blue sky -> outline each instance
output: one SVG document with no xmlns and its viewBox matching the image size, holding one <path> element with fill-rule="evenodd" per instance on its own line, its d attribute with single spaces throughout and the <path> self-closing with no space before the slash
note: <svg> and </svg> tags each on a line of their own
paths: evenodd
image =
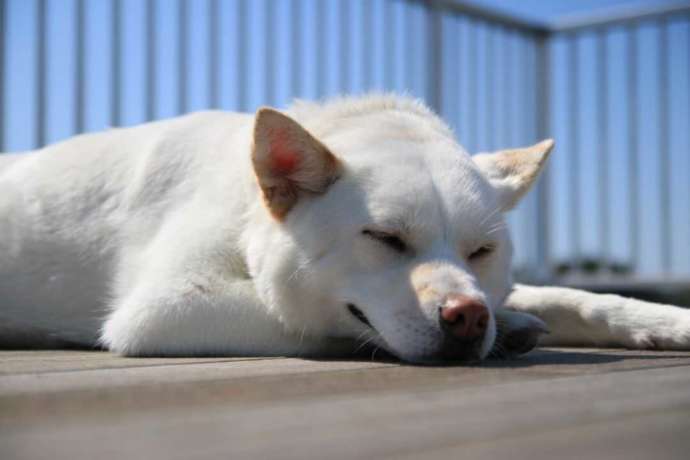
<svg viewBox="0 0 690 460">
<path fill-rule="evenodd" d="M 652 23 L 643 23 L 636 31 L 638 41 L 640 183 L 638 204 L 631 203 L 627 182 L 629 172 L 626 82 L 626 32 L 618 27 L 606 32 L 608 81 L 608 203 L 601 203 L 598 173 L 601 164 L 597 125 L 596 35 L 589 33 L 576 37 L 580 79 L 579 131 L 573 134 L 568 102 L 572 75 L 567 59 L 570 37 L 556 37 L 551 48 L 552 133 L 558 146 L 551 163 L 551 250 L 556 260 L 573 257 L 572 195 L 568 186 L 573 165 L 569 147 L 576 138 L 579 144 L 579 211 L 580 255 L 596 255 L 602 253 L 600 216 L 603 208 L 610 221 L 609 258 L 625 262 L 631 255 L 629 210 L 638 208 L 641 243 L 638 249 L 641 272 L 659 274 L 661 238 L 659 136 L 669 132 L 673 274 L 690 274 L 690 176 L 689 51 L 690 31 L 687 17 L 669 23 L 670 130 L 658 127 L 658 56 L 656 51 L 661 29 Z M 209 1 L 188 1 L 187 21 L 186 112 L 214 106 L 209 81 L 217 81 L 218 108 L 252 110 L 265 103 L 284 107 L 295 96 L 311 99 L 343 92 L 358 93 L 373 89 L 403 91 L 425 98 L 429 85 L 427 32 L 423 8 L 398 1 L 314 1 L 256 0 L 246 3 L 244 20 L 237 19 L 241 10 L 237 0 L 220 0 L 217 15 L 219 30 L 217 55 L 208 54 Z M 512 32 L 506 34 L 462 18 L 444 18 L 443 81 L 442 113 L 470 152 L 526 144 L 537 140 L 535 109 L 535 48 L 530 39 Z M 4 127 L 6 151 L 34 148 L 36 97 L 36 0 L 7 0 Z M 48 0 L 46 138 L 51 143 L 74 133 L 75 60 L 74 45 L 75 0 Z M 110 118 L 112 69 L 111 3 L 106 1 L 87 1 L 84 85 L 86 130 L 102 130 L 114 123 Z M 137 124 L 146 120 L 146 54 L 145 3 L 139 0 L 122 0 L 121 125 Z M 177 0 L 156 0 L 155 119 L 179 114 L 178 85 L 179 36 Z M 642 0 L 504 1 L 494 0 L 481 2 L 533 20 L 553 21 L 562 16 L 591 12 L 592 4 L 607 8 L 656 3 Z M 535 201 L 531 196 L 511 219 L 518 246 L 517 263 L 529 263 L 534 249 Z M 319 8 L 323 8 L 324 23 L 317 21 Z M 238 43 L 238 30 L 246 33 L 243 43 Z M 318 39 L 319 31 L 326 31 L 327 38 Z M 244 55 L 244 72 L 237 68 Z M 216 68 L 215 80 L 208 73 Z M 268 14 L 274 19 L 267 28 Z"/>
</svg>

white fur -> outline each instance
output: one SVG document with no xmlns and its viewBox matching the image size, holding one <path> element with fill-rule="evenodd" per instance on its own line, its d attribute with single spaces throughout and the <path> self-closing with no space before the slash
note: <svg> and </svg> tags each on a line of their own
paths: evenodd
<svg viewBox="0 0 690 460">
<path fill-rule="evenodd" d="M 492 316 L 478 356 L 485 357 L 495 343 L 497 322 L 504 330 L 500 338 L 524 329 L 535 336 L 545 328 L 538 319 L 500 309 L 511 288 L 510 265 L 512 250 L 503 215 L 533 182 L 549 151 L 543 147 L 506 168 L 493 161 L 507 156 L 483 156 L 479 167 L 454 139 L 449 128 L 418 101 L 391 96 L 372 96 L 314 104 L 300 103 L 287 112 L 342 161 L 343 173 L 324 193 L 304 193 L 282 222 L 267 212 L 251 161 L 254 120 L 252 115 L 208 112 L 102 133 L 82 135 L 35 152 L 0 157 L 0 345 L 9 346 L 101 345 L 125 355 L 261 355 L 340 354 L 352 352 L 365 341 L 414 362 L 434 359 L 443 341 L 436 310 L 447 294 L 460 293 L 485 301 Z M 550 342 L 589 343 L 642 347 L 689 348 L 690 311 L 562 289 L 518 287 L 508 305 L 541 316 L 551 329 Z M 361 234 L 363 227 L 403 233 L 411 251 L 400 255 Z M 471 262 L 467 255 L 486 244 L 495 248 L 490 257 Z M 366 314 L 374 330 L 359 322 L 346 308 L 352 302 Z M 564 321 L 574 317 L 573 329 Z"/>
<path fill-rule="evenodd" d="M 547 323 L 550 334 L 540 337 L 540 343 L 546 345 L 597 346 L 683 350 L 690 348 L 690 315 L 688 310 L 669 305 L 664 305 L 608 294 L 595 294 L 574 289 L 517 285 L 505 303 L 508 308 L 536 315 Z"/>
</svg>

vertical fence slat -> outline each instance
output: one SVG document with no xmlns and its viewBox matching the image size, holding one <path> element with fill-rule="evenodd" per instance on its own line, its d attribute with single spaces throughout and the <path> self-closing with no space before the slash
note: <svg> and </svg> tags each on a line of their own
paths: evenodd
<svg viewBox="0 0 690 460">
<path fill-rule="evenodd" d="M 660 186 L 661 236 L 661 260 L 662 270 L 666 273 L 670 273 L 672 266 L 671 244 L 672 240 L 671 225 L 671 192 L 669 139 L 671 135 L 669 121 L 669 112 L 670 85 L 668 67 L 669 60 L 668 55 L 669 50 L 668 43 L 669 28 L 666 19 L 662 19 L 657 25 L 659 32 L 659 39 L 657 43 L 659 74 L 657 86 L 659 105 L 658 131 L 659 147 Z"/>
<path fill-rule="evenodd" d="M 73 129 L 75 133 L 80 133 L 84 131 L 85 125 L 84 115 L 85 105 L 85 39 L 84 0 L 76 0 L 75 9 L 74 40 L 75 68 L 73 85 L 74 95 L 74 114 Z"/>
<path fill-rule="evenodd" d="M 5 131 L 6 115 L 8 112 L 5 107 L 6 73 L 5 75 L 6 68 L 5 61 L 7 42 L 6 0 L 0 0 L 0 154 L 6 149 L 5 144 Z"/>
<path fill-rule="evenodd" d="M 6 0 L 0 0 L 0 153 L 5 150 L 5 126 L 6 118 L 5 114 L 7 113 L 5 106 L 5 51 L 7 43 L 6 10 Z"/>
<path fill-rule="evenodd" d="M 264 57 L 266 77 L 264 82 L 265 84 L 265 94 L 266 104 L 270 105 L 274 104 L 275 98 L 275 92 L 276 86 L 274 82 L 276 73 L 275 58 L 276 55 L 275 48 L 278 44 L 268 39 L 265 43 L 265 53 Z M 264 19 L 265 36 L 269 38 L 276 29 L 275 22 L 275 13 L 276 3 L 270 0 L 264 4 L 266 9 Z"/>
<path fill-rule="evenodd" d="M 207 76 L 208 80 L 208 97 L 209 107 L 214 108 L 218 108 L 220 104 L 219 71 L 219 42 L 220 16 L 218 0 L 208 0 L 207 22 L 208 24 L 208 72 Z"/>
<path fill-rule="evenodd" d="M 156 0 L 147 0 L 146 5 L 146 84 L 146 120 L 153 120 L 156 116 L 156 101 L 157 59 L 156 55 L 157 45 L 157 30 L 156 26 L 157 10 Z"/>
<path fill-rule="evenodd" d="M 449 56 L 454 60 L 453 71 L 450 77 L 452 82 L 454 82 L 454 91 L 450 94 L 445 96 L 455 108 L 453 112 L 454 116 L 455 130 L 456 135 L 460 135 L 462 128 L 462 88 L 463 86 L 461 54 L 462 56 L 461 23 L 461 18 L 456 15 L 453 19 L 451 25 L 453 49 Z"/>
<path fill-rule="evenodd" d="M 302 14 L 301 1 L 297 0 L 292 2 L 291 16 L 292 34 L 292 76 L 291 80 L 292 86 L 292 98 L 301 96 L 302 92 L 302 50 Z"/>
<path fill-rule="evenodd" d="M 382 77 L 384 89 L 391 90 L 394 85 L 394 66 L 395 50 L 394 45 L 396 38 L 397 31 L 393 8 L 393 2 L 390 0 L 384 0 L 383 37 L 384 61 L 382 71 Z"/>
<path fill-rule="evenodd" d="M 503 130 L 504 128 L 502 143 L 504 149 L 508 147 L 512 140 L 512 124 L 514 111 L 512 102 L 513 82 L 513 78 L 503 78 L 503 101 L 504 107 L 503 114 L 504 118 L 503 123 Z M 504 38 L 502 42 L 502 58 L 505 69 L 513 69 L 513 53 L 511 53 L 511 31 L 507 27 L 503 32 Z"/>
<path fill-rule="evenodd" d="M 349 4 L 348 0 L 341 0 L 339 5 L 340 9 L 340 60 L 339 64 L 340 80 L 340 90 L 343 92 L 350 90 L 349 64 L 350 60 L 350 23 Z"/>
<path fill-rule="evenodd" d="M 316 49 L 316 96 L 320 98 L 324 96 L 326 85 L 326 71 L 328 63 L 326 48 L 327 39 L 326 38 L 328 34 L 326 24 L 326 2 L 322 1 L 317 1 L 315 18 L 316 24 L 316 41 L 315 45 Z"/>
<path fill-rule="evenodd" d="M 237 80 L 237 109 L 240 111 L 247 111 L 247 52 L 246 48 L 247 44 L 246 40 L 247 24 L 247 6 L 245 0 L 238 0 L 237 5 L 237 15 L 235 19 L 235 28 L 236 32 L 235 37 L 235 44 L 237 51 L 237 62 L 235 72 Z"/>
<path fill-rule="evenodd" d="M 479 130 L 477 117 L 479 112 L 478 84 L 479 78 L 478 55 L 478 49 L 476 33 L 478 29 L 476 21 L 472 19 L 468 19 L 467 25 L 468 29 L 468 53 L 467 74 L 471 75 L 469 87 L 468 104 L 472 113 L 469 114 L 468 139 L 467 143 L 472 153 L 476 153 L 478 146 L 478 132 Z"/>
<path fill-rule="evenodd" d="M 551 243 L 550 237 L 551 233 L 550 207 L 549 209 L 550 173 L 551 167 L 547 165 L 536 187 L 536 217 L 535 234 L 536 240 L 535 251 L 536 263 L 535 270 L 538 281 L 545 281 L 550 277 L 551 263 L 550 251 Z M 535 38 L 536 55 L 535 104 L 535 121 L 537 137 L 541 140 L 550 138 L 550 128 L 549 124 L 551 107 L 551 91 L 550 87 L 551 63 L 548 36 L 541 34 Z"/>
<path fill-rule="evenodd" d="M 570 214 L 571 242 L 572 251 L 574 260 L 578 260 L 581 256 L 581 236 L 579 214 L 580 216 L 580 188 L 579 184 L 580 178 L 579 156 L 580 150 L 579 142 L 580 128 L 579 130 L 580 100 L 580 81 L 578 46 L 578 37 L 575 33 L 569 39 L 568 57 L 570 74 L 569 102 L 568 102 L 570 126 L 569 131 L 570 132 L 568 153 L 570 157 L 569 162 L 570 166 L 569 187 L 571 201 Z"/>
<path fill-rule="evenodd" d="M 463 112 L 461 107 L 463 82 L 462 75 L 461 49 L 462 45 L 461 40 L 461 19 L 457 14 L 449 24 L 450 34 L 446 34 L 451 38 L 452 49 L 448 55 L 452 61 L 452 72 L 449 77 L 449 80 L 453 86 L 452 91 L 447 95 L 442 96 L 454 107 L 448 111 L 452 114 L 455 134 L 459 137 L 461 133 L 462 121 L 462 116 Z M 460 141 L 462 144 L 462 137 Z"/>
<path fill-rule="evenodd" d="M 428 3 L 427 10 L 427 30 L 429 43 L 428 48 L 429 50 L 427 54 L 429 74 L 427 81 L 426 93 L 431 107 L 436 113 L 441 114 L 444 107 L 442 106 L 443 76 L 444 69 L 443 60 L 443 27 L 442 14 L 436 3 Z"/>
<path fill-rule="evenodd" d="M 405 53 L 405 87 L 406 91 L 411 92 L 414 83 L 412 78 L 416 69 L 414 65 L 415 51 L 415 47 L 413 42 L 414 28 L 413 14 L 411 3 L 405 1 L 404 16 L 404 29 L 406 32 L 404 36 L 405 49 L 408 53 Z"/>
<path fill-rule="evenodd" d="M 520 58 L 521 64 L 520 68 L 521 72 L 522 86 L 520 93 L 521 97 L 521 106 L 525 112 L 529 113 L 530 104 L 531 100 L 529 95 L 533 88 L 533 79 L 530 73 L 530 64 L 529 41 L 529 36 L 521 33 L 520 36 Z M 530 125 L 531 117 L 521 116 L 520 118 L 522 135 L 520 140 L 520 144 L 524 145 L 532 141 L 531 137 L 534 133 L 530 132 Z"/>
<path fill-rule="evenodd" d="M 46 116 L 47 112 L 46 87 L 48 67 L 47 62 L 46 32 L 47 26 L 47 6 L 45 0 L 38 0 L 37 4 L 36 19 L 37 30 L 36 39 L 35 69 L 36 75 L 35 82 L 36 86 L 35 91 L 36 96 L 35 131 L 35 136 L 34 147 L 39 148 L 45 146 L 46 136 Z"/>
<path fill-rule="evenodd" d="M 486 92 L 486 106 L 484 111 L 485 119 L 485 123 L 484 128 L 486 132 L 486 137 L 487 145 L 484 147 L 489 151 L 493 151 L 495 147 L 494 134 L 492 127 L 494 116 L 494 93 L 496 77 L 496 73 L 492 67 L 494 64 L 494 31 L 492 26 L 487 25 L 485 40 L 485 70 Z"/>
<path fill-rule="evenodd" d="M 639 218 L 639 191 L 638 187 L 639 171 L 638 148 L 638 116 L 637 112 L 638 106 L 637 97 L 638 93 L 637 74 L 637 55 L 638 51 L 637 34 L 637 28 L 634 24 L 626 30 L 627 38 L 627 56 L 628 78 L 626 82 L 626 90 L 628 103 L 627 110 L 628 146 L 630 167 L 628 188 L 630 200 L 628 204 L 629 215 L 630 247 L 630 262 L 633 269 L 638 269 L 638 254 L 640 245 Z"/>
<path fill-rule="evenodd" d="M 121 124 L 121 63 L 122 59 L 121 44 L 121 15 L 120 0 L 112 0 L 111 7 L 112 48 L 111 51 L 110 103 L 110 126 L 118 126 Z"/>
<path fill-rule="evenodd" d="M 187 0 L 178 0 L 178 23 L 177 27 L 178 37 L 178 50 L 177 91 L 178 113 L 185 113 L 188 109 L 187 84 L 187 70 L 188 64 L 187 60 L 188 50 L 188 15 Z"/>
<path fill-rule="evenodd" d="M 364 92 L 371 89 L 373 80 L 374 59 L 373 42 L 372 43 L 374 25 L 373 22 L 374 17 L 372 8 L 373 2 L 372 0 L 363 1 L 362 14 L 361 22 L 361 41 L 360 45 L 362 49 L 362 64 L 361 69 L 362 77 L 361 79 Z"/>
<path fill-rule="evenodd" d="M 596 61 L 598 87 L 597 104 L 597 116 L 599 167 L 598 183 L 599 193 L 599 237 L 602 260 L 607 260 L 610 254 L 610 219 L 608 189 L 609 181 L 609 161 L 608 104 L 608 59 L 607 33 L 603 30 L 597 34 L 596 51 Z"/>
<path fill-rule="evenodd" d="M 522 212 L 518 214 L 520 221 L 520 227 L 522 232 L 519 237 L 521 241 L 521 245 L 515 249 L 516 258 L 525 269 L 531 269 L 531 259 L 536 252 L 536 243 L 535 239 L 536 235 L 534 227 L 538 215 L 531 215 L 537 212 L 535 202 L 528 198 L 522 202 Z M 520 92 L 519 90 L 521 112 L 528 114 L 530 110 L 530 93 L 533 88 L 533 79 L 530 73 L 529 36 L 522 32 L 519 34 L 520 74 Z M 530 129 L 530 116 L 519 116 L 520 136 L 520 145 L 525 145 L 533 140 L 531 138 L 534 134 Z"/>
</svg>

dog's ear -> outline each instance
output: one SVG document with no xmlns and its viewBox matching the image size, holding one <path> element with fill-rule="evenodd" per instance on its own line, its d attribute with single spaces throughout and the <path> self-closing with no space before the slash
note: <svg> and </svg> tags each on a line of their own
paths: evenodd
<svg viewBox="0 0 690 460">
<path fill-rule="evenodd" d="M 549 139 L 532 146 L 520 149 L 505 150 L 492 153 L 481 153 L 471 157 L 482 173 L 496 190 L 499 196 L 499 200 L 502 211 L 507 211 L 513 209 L 519 201 L 528 191 L 544 167 L 547 159 L 554 145 L 553 140 Z"/>
<path fill-rule="evenodd" d="M 281 221 L 303 194 L 314 193 L 323 193 L 339 176 L 341 169 L 340 162 L 327 148 L 298 123 L 289 117 L 271 108 L 260 108 L 256 114 L 254 129 L 252 159 L 255 172 L 267 206 L 273 216 Z"/>
<path fill-rule="evenodd" d="M 490 355 L 496 358 L 509 358 L 524 354 L 536 347 L 540 335 L 549 333 L 547 326 L 542 320 L 533 315 L 504 308 L 496 311 L 497 337 Z"/>
</svg>

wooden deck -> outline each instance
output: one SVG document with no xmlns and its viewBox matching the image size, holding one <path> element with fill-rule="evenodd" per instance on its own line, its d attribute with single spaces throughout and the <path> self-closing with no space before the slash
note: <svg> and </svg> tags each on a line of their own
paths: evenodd
<svg viewBox="0 0 690 460">
<path fill-rule="evenodd" d="M 474 367 L 417 367 L 388 362 L 281 359 L 128 359 L 101 352 L 55 351 L 0 352 L 0 459 L 195 459 L 337 459 L 341 458 L 452 459 L 690 459 L 690 352 L 642 352 L 615 350 L 542 349 L 513 362 L 490 362 Z"/>
</svg>

